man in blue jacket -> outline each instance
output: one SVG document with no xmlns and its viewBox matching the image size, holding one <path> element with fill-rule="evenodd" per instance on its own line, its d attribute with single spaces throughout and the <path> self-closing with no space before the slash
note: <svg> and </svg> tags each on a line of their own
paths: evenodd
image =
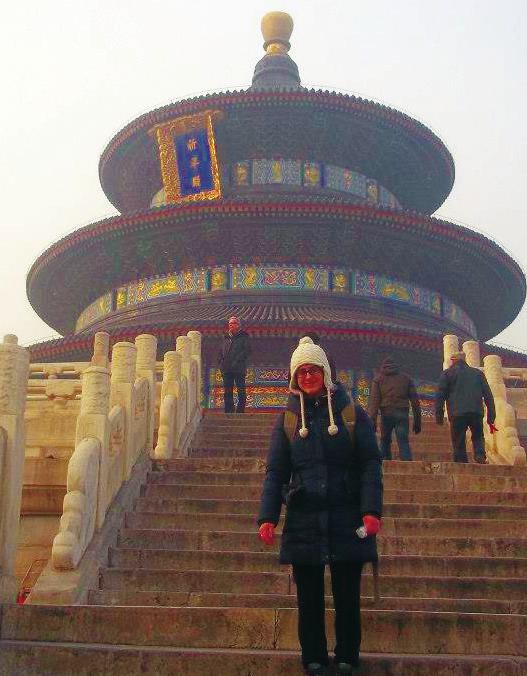
<svg viewBox="0 0 527 676">
<path fill-rule="evenodd" d="M 465 352 L 458 352 L 451 356 L 452 366 L 443 372 L 438 383 L 436 398 L 436 422 L 441 426 L 444 421 L 444 407 L 446 402 L 447 411 L 450 422 L 452 443 L 454 455 L 454 462 L 468 463 L 468 459 L 466 451 L 466 432 L 470 427 L 476 463 L 484 464 L 486 460 L 484 445 L 483 422 L 483 401 L 487 409 L 487 422 L 492 433 L 497 430 L 494 426 L 495 418 L 495 408 L 493 396 L 485 376 L 479 369 L 468 366 L 465 361 L 466 357 Z"/>
</svg>

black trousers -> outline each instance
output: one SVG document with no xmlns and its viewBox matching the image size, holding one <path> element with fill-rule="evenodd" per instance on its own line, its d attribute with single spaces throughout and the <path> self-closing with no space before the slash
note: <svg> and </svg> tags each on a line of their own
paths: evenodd
<svg viewBox="0 0 527 676">
<path fill-rule="evenodd" d="M 293 573 L 297 589 L 298 615 L 298 632 L 304 667 L 311 662 L 318 662 L 324 665 L 328 664 L 328 654 L 325 623 L 324 566 L 293 564 Z M 361 575 L 363 564 L 355 562 L 332 562 L 330 566 L 332 589 L 335 611 L 335 627 L 336 643 L 334 653 L 337 662 L 347 662 L 357 667 L 361 640 L 360 596 Z"/>
<path fill-rule="evenodd" d="M 224 391 L 224 409 L 225 413 L 232 413 L 235 411 L 234 404 L 233 391 L 234 385 L 236 385 L 237 391 L 237 400 L 236 413 L 243 413 L 245 409 L 246 399 L 246 371 L 241 372 L 229 372 L 223 373 Z"/>
<path fill-rule="evenodd" d="M 388 414 L 381 414 L 381 451 L 384 459 L 392 460 L 391 445 L 392 433 L 395 429 L 395 434 L 399 450 L 399 455 L 401 460 L 412 460 L 412 455 L 409 442 L 409 416 L 407 411 L 403 410 L 401 411 L 395 410 Z"/>
<path fill-rule="evenodd" d="M 466 432 L 470 427 L 474 453 L 477 458 L 485 458 L 484 442 L 483 423 L 482 416 L 477 413 L 471 413 L 453 417 L 450 421 L 451 437 L 455 462 L 467 463 L 468 459 L 466 449 Z"/>
</svg>

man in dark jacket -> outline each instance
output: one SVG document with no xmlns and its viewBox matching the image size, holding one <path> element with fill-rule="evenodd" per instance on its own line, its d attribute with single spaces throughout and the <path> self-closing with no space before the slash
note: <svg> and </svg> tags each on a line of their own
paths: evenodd
<svg viewBox="0 0 527 676">
<path fill-rule="evenodd" d="M 436 422 L 441 426 L 444 421 L 444 407 L 446 402 L 447 411 L 450 422 L 452 443 L 455 462 L 467 463 L 468 459 L 466 451 L 466 431 L 470 427 L 476 462 L 484 464 L 486 460 L 484 447 L 482 399 L 487 407 L 487 419 L 491 432 L 494 432 L 495 408 L 493 396 L 485 376 L 479 369 L 468 366 L 465 361 L 466 357 L 465 352 L 459 352 L 452 355 L 452 366 L 443 372 L 438 383 L 436 398 Z"/>
<path fill-rule="evenodd" d="M 234 413 L 234 406 L 233 389 L 236 384 L 238 399 L 235 413 L 244 413 L 246 401 L 246 378 L 247 362 L 251 352 L 249 335 L 241 329 L 240 320 L 234 316 L 229 319 L 227 332 L 224 337 L 219 357 L 219 364 L 224 384 L 224 407 L 225 413 Z"/>
<path fill-rule="evenodd" d="M 411 460 L 412 456 L 409 441 L 409 402 L 413 412 L 413 432 L 418 435 L 421 431 L 421 408 L 414 383 L 410 376 L 400 372 L 393 360 L 388 356 L 381 365 L 379 375 L 373 380 L 368 409 L 375 427 L 379 409 L 381 413 L 381 449 L 384 459 L 391 460 L 391 441 L 393 429 L 395 431 L 401 460 Z"/>
</svg>

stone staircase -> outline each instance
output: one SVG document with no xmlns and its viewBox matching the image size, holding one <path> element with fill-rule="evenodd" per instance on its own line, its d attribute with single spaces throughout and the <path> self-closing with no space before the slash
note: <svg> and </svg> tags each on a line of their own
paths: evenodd
<svg viewBox="0 0 527 676">
<path fill-rule="evenodd" d="M 127 513 L 116 547 L 109 551 L 108 566 L 100 570 L 99 588 L 90 592 L 88 605 L 64 607 L 28 605 L 3 607 L 0 649 L 0 674 L 10 674 L 150 674 L 188 676 L 264 676 L 300 673 L 296 629 L 295 591 L 289 568 L 278 566 L 276 555 L 257 540 L 255 522 L 269 434 L 276 416 L 262 414 L 230 415 L 208 414 L 195 437 L 190 457 L 155 463 L 133 512 Z M 415 462 L 385 462 L 385 512 L 380 540 L 382 601 L 374 607 L 369 565 L 363 579 L 363 673 L 378 676 L 475 674 L 489 676 L 527 675 L 527 467 L 458 465 L 448 462 L 451 456 L 448 429 L 425 423 L 422 435 L 412 438 Z M 328 633 L 332 635 L 331 602 L 328 596 Z"/>
</svg>

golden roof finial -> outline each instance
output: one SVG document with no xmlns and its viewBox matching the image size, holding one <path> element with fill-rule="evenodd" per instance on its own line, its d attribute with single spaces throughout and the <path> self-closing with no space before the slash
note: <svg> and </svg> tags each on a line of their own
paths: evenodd
<svg viewBox="0 0 527 676">
<path fill-rule="evenodd" d="M 265 41 L 263 46 L 268 54 L 286 54 L 290 48 L 289 40 L 292 33 L 294 24 L 290 15 L 284 12 L 268 12 L 262 19 L 261 24 L 262 33 Z"/>
</svg>

